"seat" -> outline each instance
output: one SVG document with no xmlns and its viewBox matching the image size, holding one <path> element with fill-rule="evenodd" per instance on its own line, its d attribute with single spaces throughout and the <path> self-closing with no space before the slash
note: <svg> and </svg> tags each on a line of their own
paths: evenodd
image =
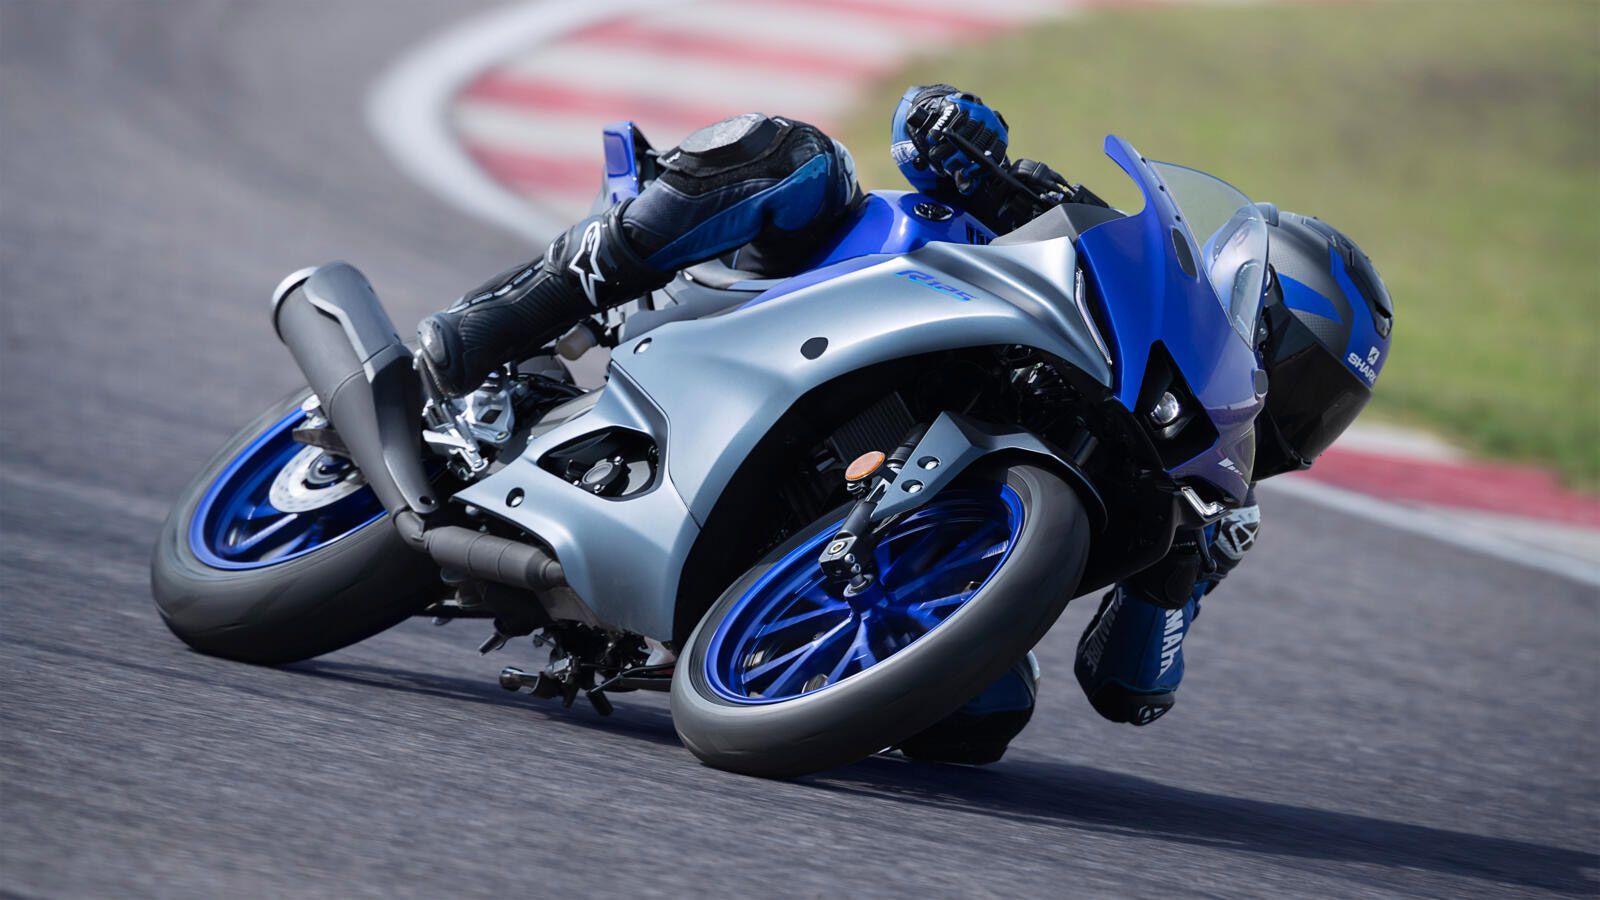
<svg viewBox="0 0 1600 900">
<path fill-rule="evenodd" d="M 764 274 L 730 267 L 723 259 L 719 258 L 688 267 L 681 271 L 693 282 L 712 289 L 723 290 L 733 289 L 737 284 L 742 289 L 764 290 L 780 282 L 784 278 L 774 278 Z"/>
<path fill-rule="evenodd" d="M 684 268 L 676 278 L 653 296 L 654 308 L 638 311 L 627 317 L 619 336 L 624 340 L 631 340 L 669 322 L 706 318 L 732 311 L 785 279 L 771 278 L 732 268 L 719 259 Z"/>
</svg>

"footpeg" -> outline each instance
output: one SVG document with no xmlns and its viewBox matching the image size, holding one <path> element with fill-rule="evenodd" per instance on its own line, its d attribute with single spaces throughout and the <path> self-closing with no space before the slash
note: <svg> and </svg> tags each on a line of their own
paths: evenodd
<svg viewBox="0 0 1600 900">
<path fill-rule="evenodd" d="M 499 684 L 505 690 L 514 692 L 526 689 L 535 696 L 547 699 L 559 696 L 563 693 L 563 686 L 559 681 L 544 673 L 531 674 L 515 667 L 507 666 L 502 669 L 499 675 Z"/>
<path fill-rule="evenodd" d="M 499 676 L 499 685 L 505 690 L 514 692 L 526 688 L 533 688 L 538 681 L 539 675 L 531 675 L 515 667 L 508 666 L 501 669 Z"/>
<path fill-rule="evenodd" d="M 516 692 L 526 689 L 534 695 L 546 699 L 561 698 L 564 706 L 570 708 L 580 692 L 585 696 L 599 715 L 608 716 L 614 712 L 614 706 L 602 690 L 592 689 L 586 691 L 579 688 L 577 678 L 563 678 L 561 674 L 548 671 L 539 673 L 528 673 L 516 667 L 508 666 L 501 669 L 498 680 L 499 685 L 507 691 Z"/>
</svg>

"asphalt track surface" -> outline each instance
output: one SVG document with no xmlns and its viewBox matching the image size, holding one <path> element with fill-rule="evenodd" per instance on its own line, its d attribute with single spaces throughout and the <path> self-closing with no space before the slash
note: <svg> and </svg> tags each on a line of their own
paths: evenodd
<svg viewBox="0 0 1600 900">
<path fill-rule="evenodd" d="M 1187 646 L 1189 676 L 1175 712 L 1148 729 L 1113 726 L 1095 718 L 1070 677 L 1071 648 L 1093 605 L 1078 601 L 1039 650 L 1047 678 L 1036 720 L 1001 764 L 980 770 L 915 765 L 887 757 L 788 784 L 739 778 L 702 767 L 676 743 L 663 696 L 622 695 L 612 719 L 506 695 L 492 681 L 499 666 L 533 662 L 525 646 L 479 657 L 483 625 L 410 623 L 348 651 L 278 670 L 227 663 L 188 652 L 160 625 L 147 592 L 147 555 L 168 502 L 217 443 L 296 381 L 267 321 L 267 292 L 287 270 L 338 256 L 364 267 L 403 324 L 531 250 L 413 187 L 381 155 L 360 120 L 364 92 L 385 63 L 471 3 L 173 3 L 7 2 L 0 8 L 0 289 L 3 305 L 0 501 L 0 893 L 33 896 L 642 896 L 1491 895 L 1595 892 L 1600 883 L 1596 689 L 1600 618 L 1592 589 L 1269 493 L 1261 545 L 1204 613 Z"/>
</svg>

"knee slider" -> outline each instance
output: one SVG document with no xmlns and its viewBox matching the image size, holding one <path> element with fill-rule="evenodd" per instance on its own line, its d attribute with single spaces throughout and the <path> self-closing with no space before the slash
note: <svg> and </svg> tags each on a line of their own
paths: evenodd
<svg viewBox="0 0 1600 900">
<path fill-rule="evenodd" d="M 1119 684 L 1107 683 L 1088 696 L 1091 707 L 1106 720 L 1116 723 L 1140 726 L 1150 724 L 1170 710 L 1175 703 L 1175 692 L 1166 692 L 1147 694 L 1132 691 Z"/>
<path fill-rule="evenodd" d="M 1238 565 L 1244 556 L 1254 545 L 1258 537 L 1261 519 L 1259 506 L 1254 504 L 1253 490 L 1247 505 L 1227 511 L 1216 524 L 1212 545 L 1214 558 L 1220 575 L 1225 575 Z"/>
</svg>

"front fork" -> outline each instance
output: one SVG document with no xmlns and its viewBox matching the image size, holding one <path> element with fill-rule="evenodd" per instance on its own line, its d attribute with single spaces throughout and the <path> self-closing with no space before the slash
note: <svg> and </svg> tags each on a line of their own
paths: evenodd
<svg viewBox="0 0 1600 900">
<path fill-rule="evenodd" d="M 916 426 L 887 458 L 881 451 L 871 451 L 860 456 L 847 467 L 845 476 L 848 491 L 857 499 L 839 529 L 825 547 L 817 562 L 827 578 L 829 590 L 847 601 L 868 589 L 877 579 L 875 560 L 876 535 L 873 522 L 880 503 L 928 430 L 928 426 Z"/>
<path fill-rule="evenodd" d="M 1077 491 L 1090 516 L 1093 528 L 1105 527 L 1106 507 L 1082 468 L 1099 443 L 1088 431 L 1081 432 L 1069 454 L 1061 454 L 1027 430 L 987 424 L 945 411 L 930 424 L 913 429 L 894 453 L 868 452 L 851 463 L 846 472 L 847 486 L 858 499 L 817 560 L 829 590 L 847 601 L 865 591 L 878 578 L 874 566 L 875 524 L 910 512 L 940 492 L 976 461 L 995 453 L 1019 454 L 1041 460 L 1065 476 Z"/>
</svg>

